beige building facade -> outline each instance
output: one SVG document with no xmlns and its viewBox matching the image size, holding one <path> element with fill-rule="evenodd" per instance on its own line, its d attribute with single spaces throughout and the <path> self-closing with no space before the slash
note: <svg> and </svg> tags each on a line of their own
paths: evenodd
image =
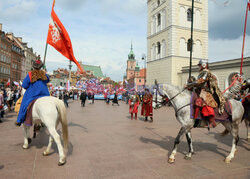
<svg viewBox="0 0 250 179">
<path fill-rule="evenodd" d="M 156 78 L 159 83 L 169 83 L 180 86 L 182 83 L 182 78 L 181 73 L 182 67 L 189 65 L 189 59 L 190 53 L 187 46 L 189 39 L 190 41 L 191 23 L 191 9 L 192 1 L 188 0 L 177 0 L 173 1 L 167 0 L 148 0 L 148 17 L 147 50 L 148 57 L 147 60 L 147 85 L 153 85 Z M 195 0 L 194 9 L 194 24 L 193 47 L 193 64 L 197 64 L 200 59 L 208 59 L 208 0 Z"/>
</svg>

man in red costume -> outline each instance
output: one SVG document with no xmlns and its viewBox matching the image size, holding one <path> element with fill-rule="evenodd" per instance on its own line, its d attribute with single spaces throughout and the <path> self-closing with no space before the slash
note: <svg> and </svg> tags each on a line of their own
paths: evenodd
<svg viewBox="0 0 250 179">
<path fill-rule="evenodd" d="M 135 114 L 135 120 L 137 120 L 138 107 L 140 103 L 140 100 L 138 95 L 137 94 L 135 95 L 131 95 L 129 101 L 129 111 L 131 114 L 131 120 L 133 120 L 133 114 Z"/>
<path fill-rule="evenodd" d="M 153 110 L 152 106 L 153 98 L 152 94 L 150 94 L 149 89 L 145 89 L 145 95 L 143 96 L 142 105 L 141 115 L 145 117 L 145 121 L 148 121 L 148 116 L 150 116 L 151 121 L 149 122 L 153 122 Z"/>
</svg>

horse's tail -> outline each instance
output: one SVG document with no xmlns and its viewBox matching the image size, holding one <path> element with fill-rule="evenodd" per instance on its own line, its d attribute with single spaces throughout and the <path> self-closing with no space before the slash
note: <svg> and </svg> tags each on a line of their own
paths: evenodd
<svg viewBox="0 0 250 179">
<path fill-rule="evenodd" d="M 66 152 L 67 154 L 68 146 L 68 129 L 67 118 L 66 109 L 64 103 L 60 100 L 58 100 L 57 105 L 60 116 L 60 121 L 62 125 L 63 143 L 64 141 L 64 149 Z"/>
</svg>

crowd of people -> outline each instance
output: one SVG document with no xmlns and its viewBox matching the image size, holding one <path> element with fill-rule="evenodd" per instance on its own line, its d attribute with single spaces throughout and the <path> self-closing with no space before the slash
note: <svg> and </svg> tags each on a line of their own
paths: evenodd
<svg viewBox="0 0 250 179">
<path fill-rule="evenodd" d="M 2 122 L 2 120 L 6 112 L 11 111 L 15 110 L 14 109 L 13 107 L 15 106 L 16 101 L 20 98 L 21 94 L 21 88 L 19 86 L 15 86 L 11 88 L 10 87 L 2 88 L 0 90 L 0 122 Z"/>
</svg>

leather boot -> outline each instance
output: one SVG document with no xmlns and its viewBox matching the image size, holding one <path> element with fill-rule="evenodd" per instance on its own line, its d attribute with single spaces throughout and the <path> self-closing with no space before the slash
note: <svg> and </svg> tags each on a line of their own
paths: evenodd
<svg viewBox="0 0 250 179">
<path fill-rule="evenodd" d="M 135 120 L 137 120 L 137 113 L 135 113 Z"/>
<path fill-rule="evenodd" d="M 131 113 L 131 120 L 133 120 L 133 113 Z"/>
</svg>

